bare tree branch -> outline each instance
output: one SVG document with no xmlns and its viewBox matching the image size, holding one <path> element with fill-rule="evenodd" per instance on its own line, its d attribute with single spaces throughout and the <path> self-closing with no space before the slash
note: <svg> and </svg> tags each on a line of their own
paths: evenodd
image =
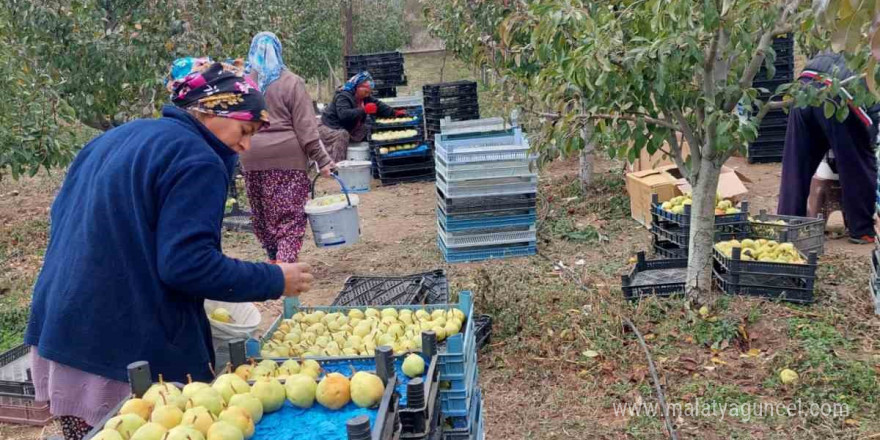
<svg viewBox="0 0 880 440">
<path fill-rule="evenodd" d="M 672 149 L 674 154 L 669 155 L 673 160 L 676 165 L 682 174 L 686 179 L 690 180 L 691 173 L 690 169 L 686 167 L 686 161 L 681 147 L 676 136 L 675 132 L 671 132 L 668 141 Z"/>
<path fill-rule="evenodd" d="M 775 110 L 779 110 L 785 108 L 789 106 L 791 102 L 790 100 L 785 100 L 781 101 L 769 102 L 763 106 L 755 118 L 759 124 L 763 119 L 770 111 Z"/>
</svg>

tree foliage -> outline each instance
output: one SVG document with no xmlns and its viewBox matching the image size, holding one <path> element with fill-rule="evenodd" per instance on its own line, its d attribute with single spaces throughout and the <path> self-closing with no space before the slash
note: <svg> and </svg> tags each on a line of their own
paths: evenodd
<svg viewBox="0 0 880 440">
<path fill-rule="evenodd" d="M 848 107 L 840 104 L 841 80 L 824 90 L 788 84 L 766 91 L 753 86 L 762 65 L 766 75 L 773 77 L 775 54 L 771 44 L 774 37 L 794 32 L 802 48 L 810 52 L 829 46 L 838 33 L 817 26 L 810 7 L 798 0 L 618 0 L 599 2 L 572 0 L 526 0 L 503 2 L 445 0 L 430 4 L 425 8 L 435 34 L 447 41 L 448 47 L 467 61 L 492 68 L 502 78 L 500 91 L 541 121 L 537 147 L 546 152 L 574 152 L 585 147 L 582 130 L 593 129 L 593 141 L 605 147 L 614 156 L 634 160 L 643 149 L 651 153 L 662 150 L 673 158 L 694 189 L 694 218 L 692 222 L 688 284 L 692 291 L 709 287 L 714 197 L 721 164 L 756 138 L 759 122 L 770 109 L 783 107 L 782 98 L 791 95 L 798 106 L 822 105 L 839 118 L 847 117 Z M 856 104 L 872 103 L 873 99 L 856 80 L 846 85 L 856 95 Z M 854 68 L 867 66 L 868 51 L 855 50 L 848 55 Z M 847 29 L 864 37 L 869 20 L 857 26 L 851 21 Z M 689 144 L 691 155 L 682 156 L 682 140 Z"/>
<path fill-rule="evenodd" d="M 167 99 L 164 80 L 171 62 L 182 56 L 210 56 L 217 59 L 246 58 L 251 36 L 265 30 L 276 32 L 285 47 L 285 61 L 292 70 L 307 78 L 326 77 L 329 66 L 341 66 L 341 29 L 338 0 L 267 0 L 259 2 L 230 0 L 3 0 L 0 15 L 3 45 L 0 49 L 3 66 L 16 81 L 0 83 L 0 89 L 9 99 L 1 105 L 11 109 L 0 117 L 3 133 L 0 137 L 0 174 L 7 168 L 15 173 L 41 165 L 51 167 L 66 164 L 76 146 L 61 134 L 74 118 L 91 127 L 104 130 L 138 117 L 153 116 Z M 374 51 L 396 49 L 408 42 L 400 1 L 380 3 L 375 0 L 360 0 L 365 4 L 355 36 L 359 49 Z"/>
</svg>

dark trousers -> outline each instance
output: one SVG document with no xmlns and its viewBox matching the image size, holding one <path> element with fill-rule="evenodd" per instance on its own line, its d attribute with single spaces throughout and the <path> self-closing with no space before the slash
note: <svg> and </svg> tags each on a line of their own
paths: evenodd
<svg viewBox="0 0 880 440">
<path fill-rule="evenodd" d="M 829 148 L 833 151 L 837 165 L 842 192 L 842 202 L 851 237 L 874 236 L 873 220 L 877 185 L 877 160 L 874 154 L 874 142 L 869 137 L 868 130 L 852 112 L 842 124 L 836 118 L 826 119 L 822 107 L 808 107 L 803 109 L 792 108 L 789 118 L 784 149 L 780 194 L 777 212 L 781 215 L 805 216 L 812 177 Z"/>
</svg>

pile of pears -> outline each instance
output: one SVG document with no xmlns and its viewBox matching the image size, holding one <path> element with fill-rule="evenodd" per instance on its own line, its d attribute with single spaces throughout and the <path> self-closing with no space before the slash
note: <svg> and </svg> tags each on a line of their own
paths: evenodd
<svg viewBox="0 0 880 440">
<path fill-rule="evenodd" d="M 668 201 L 662 203 L 661 208 L 666 211 L 675 214 L 684 214 L 686 204 L 687 205 L 692 205 L 692 195 L 690 193 L 680 196 L 674 197 Z M 737 214 L 741 212 L 741 209 L 735 207 L 733 202 L 729 200 L 721 198 L 720 194 L 716 193 L 715 204 L 715 215 Z"/>
<path fill-rule="evenodd" d="M 346 313 L 317 311 L 309 313 L 298 312 L 290 318 L 282 321 L 268 342 L 261 349 L 261 357 L 266 358 L 276 358 L 322 356 L 336 357 L 343 356 L 373 356 L 377 346 L 390 346 L 396 355 L 421 349 L 421 332 L 433 331 L 441 341 L 460 332 L 466 316 L 458 308 L 438 309 L 433 311 L 389 308 L 381 310 L 370 308 L 365 310 L 351 309 Z"/>
<path fill-rule="evenodd" d="M 125 402 L 117 415 L 109 420 L 93 440 L 246 440 L 251 438 L 264 414 L 275 412 L 283 406 L 285 398 L 298 408 L 311 408 L 316 400 L 325 407 L 334 410 L 342 408 L 351 401 L 364 409 L 378 405 L 384 393 L 384 384 L 377 375 L 367 372 L 356 372 L 350 380 L 339 373 L 328 373 L 318 382 L 322 369 L 315 360 L 307 360 L 300 364 L 294 360 L 289 360 L 280 365 L 269 359 L 257 365 L 241 365 L 235 372 L 221 375 L 211 384 L 191 381 L 181 389 L 162 380 L 151 386 L 142 398 L 132 398 Z M 269 372 L 264 375 L 258 371 L 253 374 L 258 368 Z M 253 386 L 248 383 L 247 378 L 253 379 Z"/>
<path fill-rule="evenodd" d="M 729 258 L 731 258 L 733 248 L 741 248 L 741 259 L 745 261 L 756 261 L 795 264 L 804 264 L 806 263 L 802 256 L 792 243 L 779 243 L 773 240 L 759 239 L 755 240 L 751 239 L 745 239 L 740 242 L 739 240 L 732 240 L 719 243 L 715 245 L 718 251 Z"/>
</svg>

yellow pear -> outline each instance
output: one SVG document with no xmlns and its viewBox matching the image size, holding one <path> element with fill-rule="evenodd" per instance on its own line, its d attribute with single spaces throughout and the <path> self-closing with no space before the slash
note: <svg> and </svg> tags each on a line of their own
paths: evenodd
<svg viewBox="0 0 880 440">
<path fill-rule="evenodd" d="M 350 400 L 350 382 L 346 377 L 338 373 L 330 373 L 323 378 L 317 386 L 316 391 L 316 398 L 319 403 L 329 409 L 337 410 L 345 406 Z"/>
</svg>

